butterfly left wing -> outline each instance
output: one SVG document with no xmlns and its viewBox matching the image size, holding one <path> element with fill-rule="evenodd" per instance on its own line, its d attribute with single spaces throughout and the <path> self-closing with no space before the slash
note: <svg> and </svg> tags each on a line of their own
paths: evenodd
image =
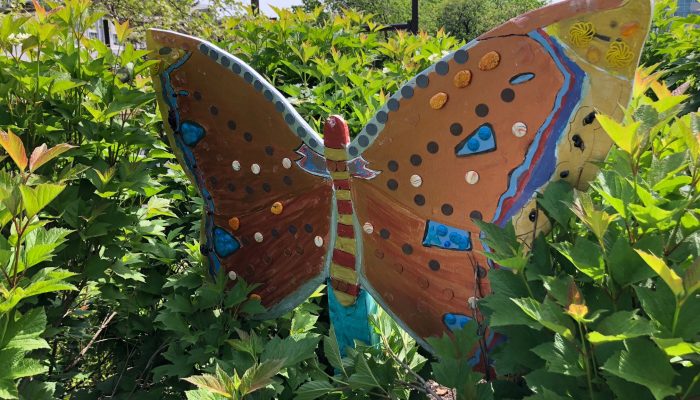
<svg viewBox="0 0 700 400">
<path fill-rule="evenodd" d="M 160 61 L 153 73 L 159 104 L 173 150 L 205 201 L 205 215 L 202 228 L 202 250 L 209 260 L 211 270 L 223 269 L 260 286 L 256 291 L 272 317 L 285 312 L 306 299 L 326 278 L 330 250 L 333 246 L 331 233 L 332 189 L 325 163 L 321 138 L 302 119 L 280 93 L 250 67 L 235 57 L 202 40 L 168 31 L 150 30 L 148 40 L 154 57 Z"/>
<path fill-rule="evenodd" d="M 418 341 L 460 327 L 470 318 L 478 316 L 469 306 L 469 300 L 489 293 L 488 267 L 478 227 L 471 220 L 486 220 L 502 225 L 513 219 L 518 234 L 528 238 L 549 224 L 537 210 L 533 195 L 553 179 L 563 179 L 580 186 L 595 173 L 594 161 L 604 159 L 611 143 L 595 120 L 594 109 L 619 117 L 630 96 L 632 78 L 650 22 L 649 0 L 570 0 L 518 17 L 451 54 L 410 81 L 387 102 L 348 148 L 349 155 L 363 158 L 371 169 L 382 172 L 373 179 L 353 178 L 352 185 L 359 225 L 373 226 L 362 237 L 361 283 Z"/>
</svg>

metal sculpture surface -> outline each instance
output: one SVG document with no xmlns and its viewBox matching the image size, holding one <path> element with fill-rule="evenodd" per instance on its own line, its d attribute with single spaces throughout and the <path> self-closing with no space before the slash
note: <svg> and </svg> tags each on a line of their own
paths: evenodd
<svg viewBox="0 0 700 400">
<path fill-rule="evenodd" d="M 376 301 L 423 345 L 424 338 L 462 327 L 474 314 L 467 300 L 488 294 L 488 264 L 475 219 L 504 224 L 513 220 L 517 234 L 524 238 L 549 227 L 546 217 L 536 211 L 534 196 L 551 181 L 561 179 L 583 187 L 596 173 L 595 163 L 604 159 L 612 143 L 595 120 L 596 111 L 620 118 L 630 96 L 632 79 L 650 23 L 650 0 L 571 0 L 542 8 L 507 22 L 447 56 L 402 86 L 351 141 L 346 123 L 340 117 L 329 117 L 322 137 L 313 130 L 276 89 L 244 62 L 207 42 L 181 34 L 156 30 L 149 33 L 149 45 L 160 62 L 154 73 L 161 108 L 173 147 L 205 200 L 203 251 L 214 271 L 222 268 L 260 285 L 258 293 L 272 318 L 293 308 L 324 283 L 328 283 L 331 314 L 342 344 L 352 344 L 352 339 L 371 340 L 366 318 Z"/>
</svg>

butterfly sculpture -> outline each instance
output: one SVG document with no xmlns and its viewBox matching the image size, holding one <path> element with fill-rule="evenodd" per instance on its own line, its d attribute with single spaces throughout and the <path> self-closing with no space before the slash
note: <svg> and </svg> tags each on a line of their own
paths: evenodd
<svg viewBox="0 0 700 400">
<path fill-rule="evenodd" d="M 595 119 L 596 111 L 621 118 L 630 96 L 634 73 L 650 24 L 651 0 L 570 0 L 547 6 L 513 19 L 450 54 L 403 85 L 351 141 L 347 124 L 337 115 L 327 119 L 322 136 L 314 131 L 275 88 L 244 62 L 207 42 L 177 33 L 158 30 L 149 31 L 149 46 L 159 63 L 154 70 L 154 81 L 173 150 L 205 200 L 202 249 L 214 271 L 224 269 L 230 276 L 261 284 L 256 293 L 268 310 L 266 317 L 280 316 L 303 301 L 322 284 L 327 283 L 331 316 L 342 345 L 352 344 L 352 339 L 372 341 L 366 315 L 374 310 L 374 299 L 424 346 L 425 338 L 462 327 L 470 318 L 480 318 L 474 310 L 474 300 L 489 293 L 488 273 L 492 266 L 483 254 L 488 251 L 474 219 L 503 225 L 512 221 L 518 234 L 524 240 L 549 227 L 546 216 L 536 210 L 535 195 L 551 181 L 561 179 L 581 188 L 596 175 L 595 163 L 604 159 L 612 143 Z M 492 346 L 492 335 L 486 335 L 486 346 Z"/>
</svg>

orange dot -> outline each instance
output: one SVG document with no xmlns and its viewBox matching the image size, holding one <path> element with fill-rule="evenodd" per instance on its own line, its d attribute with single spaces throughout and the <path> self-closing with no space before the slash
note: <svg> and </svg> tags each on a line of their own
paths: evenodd
<svg viewBox="0 0 700 400">
<path fill-rule="evenodd" d="M 471 81 L 472 77 L 471 71 L 467 70 L 462 70 L 458 72 L 454 75 L 453 81 L 454 85 L 459 88 L 463 88 L 469 85 Z"/>
<path fill-rule="evenodd" d="M 277 202 L 273 203 L 270 209 L 271 213 L 275 215 L 277 215 L 281 214 L 283 210 L 283 206 L 281 202 Z"/>
<path fill-rule="evenodd" d="M 448 96 L 447 93 L 441 92 L 440 92 L 431 97 L 431 98 L 429 102 L 430 103 L 430 107 L 436 110 L 442 109 L 448 100 Z"/>
<path fill-rule="evenodd" d="M 228 220 L 228 223 L 232 230 L 235 231 L 239 229 L 240 225 L 240 221 L 237 217 L 233 217 Z"/>
<path fill-rule="evenodd" d="M 633 35 L 638 32 L 640 28 L 640 24 L 637 22 L 631 22 L 624 24 L 621 28 L 621 35 L 625 37 L 628 37 Z"/>
<path fill-rule="evenodd" d="M 495 51 L 490 51 L 481 58 L 479 62 L 479 69 L 483 71 L 493 70 L 499 65 L 500 61 L 500 54 Z"/>
<path fill-rule="evenodd" d="M 250 300 L 255 300 L 259 301 L 261 300 L 261 296 L 257 294 L 253 293 L 254 294 L 250 294 L 249 297 Z"/>
</svg>

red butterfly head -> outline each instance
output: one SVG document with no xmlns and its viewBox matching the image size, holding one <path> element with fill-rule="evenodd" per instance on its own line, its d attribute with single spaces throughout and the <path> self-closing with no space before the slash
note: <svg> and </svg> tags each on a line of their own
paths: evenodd
<svg viewBox="0 0 700 400">
<path fill-rule="evenodd" d="M 345 120 L 340 116 L 336 115 L 332 115 L 325 121 L 323 130 L 324 138 L 324 145 L 326 148 L 341 149 L 345 149 L 350 142 L 349 129 Z"/>
</svg>

